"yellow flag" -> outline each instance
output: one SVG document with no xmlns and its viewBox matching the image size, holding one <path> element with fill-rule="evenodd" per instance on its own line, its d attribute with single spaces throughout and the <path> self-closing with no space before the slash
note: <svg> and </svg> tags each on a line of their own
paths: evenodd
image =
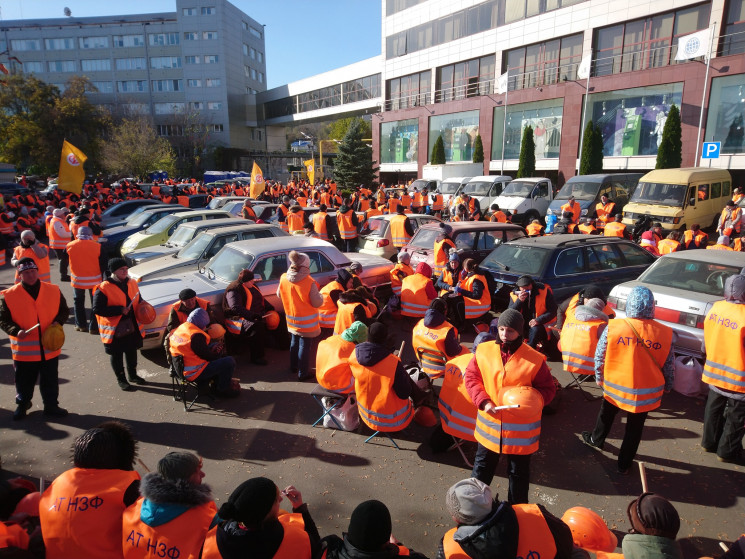
<svg viewBox="0 0 745 559">
<path fill-rule="evenodd" d="M 257 198 L 265 189 L 265 183 L 262 171 L 256 162 L 254 162 L 251 176 L 250 191 L 250 198 Z"/>
<path fill-rule="evenodd" d="M 309 182 L 311 186 L 314 184 L 315 175 L 314 166 L 314 159 L 303 161 L 305 167 L 307 172 Z"/>
<path fill-rule="evenodd" d="M 85 154 L 66 140 L 65 140 L 62 148 L 59 172 L 59 176 L 57 188 L 63 190 L 74 193 L 80 194 L 82 190 L 82 186 L 85 179 L 85 173 L 83 165 L 87 158 Z"/>
</svg>

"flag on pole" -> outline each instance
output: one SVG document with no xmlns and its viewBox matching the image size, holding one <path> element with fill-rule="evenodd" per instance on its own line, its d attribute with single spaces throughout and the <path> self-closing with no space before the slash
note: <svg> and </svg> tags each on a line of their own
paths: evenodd
<svg viewBox="0 0 745 559">
<path fill-rule="evenodd" d="M 85 179 L 85 173 L 83 165 L 87 159 L 86 155 L 72 144 L 65 140 L 62 148 L 59 172 L 59 176 L 57 188 L 63 190 L 74 193 L 80 194 L 82 190 L 82 185 Z"/>
<path fill-rule="evenodd" d="M 250 198 L 257 198 L 265 189 L 265 183 L 262 171 L 256 162 L 254 162 L 252 170 L 250 188 Z"/>
<path fill-rule="evenodd" d="M 314 183 L 315 173 L 314 159 L 302 161 L 305 167 L 311 187 Z"/>
<path fill-rule="evenodd" d="M 497 80 L 496 89 L 496 93 L 499 94 L 506 93 L 508 88 L 508 73 L 510 72 L 506 72 L 499 76 Z"/>
<path fill-rule="evenodd" d="M 709 57 L 710 39 L 711 28 L 678 38 L 678 48 L 675 60 L 687 60 L 703 56 Z"/>
<path fill-rule="evenodd" d="M 582 58 L 577 70 L 577 79 L 585 79 L 589 78 L 590 74 L 592 58 L 592 51 L 586 55 L 586 56 Z"/>
</svg>

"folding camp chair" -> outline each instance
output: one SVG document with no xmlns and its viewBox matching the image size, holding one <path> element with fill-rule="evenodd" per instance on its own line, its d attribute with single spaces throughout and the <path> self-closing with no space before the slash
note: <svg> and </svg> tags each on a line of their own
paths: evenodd
<svg viewBox="0 0 745 559">
<path fill-rule="evenodd" d="M 400 448 L 395 441 L 391 436 L 389 432 L 387 432 L 375 431 L 371 436 L 367 438 L 364 442 L 367 443 L 379 434 L 384 435 L 389 439 L 398 450 L 400 450 Z"/>
<path fill-rule="evenodd" d="M 314 427 L 319 423 L 323 422 L 324 418 L 328 415 L 339 430 L 344 430 L 334 415 L 330 413 L 333 410 L 339 406 L 345 401 L 346 397 L 337 393 L 327 390 L 319 385 L 318 385 L 312 390 L 311 394 L 314 399 L 325 412 L 311 425 Z M 333 405 L 327 408 L 325 404 L 324 406 L 323 398 L 329 398 Z"/>
<path fill-rule="evenodd" d="M 569 388 L 575 386 L 579 389 L 583 397 L 588 401 L 594 401 L 600 399 L 602 395 L 595 396 L 587 392 L 582 386 L 586 382 L 592 383 L 591 386 L 595 386 L 595 374 L 575 374 L 574 372 L 570 371 L 565 368 L 565 372 L 569 373 L 573 380 L 566 385 L 565 388 Z"/>
<path fill-rule="evenodd" d="M 462 445 L 463 445 L 464 439 L 460 439 L 455 437 L 456 436 L 451 435 L 454 442 L 448 449 L 448 451 L 455 449 L 457 449 L 461 455 L 465 463 L 468 467 L 473 468 L 473 463 L 470 461 L 468 459 L 464 452 Z"/>
<path fill-rule="evenodd" d="M 195 381 L 189 381 L 184 376 L 184 362 L 182 356 L 172 356 L 171 376 L 173 397 L 174 401 L 181 401 L 184 407 L 184 411 L 190 411 L 195 402 L 203 395 L 207 395 L 210 399 L 214 400 L 213 396 L 203 391 L 207 388 L 202 386 Z M 194 398 L 189 402 L 186 395 L 189 387 L 193 388 L 195 392 Z"/>
</svg>

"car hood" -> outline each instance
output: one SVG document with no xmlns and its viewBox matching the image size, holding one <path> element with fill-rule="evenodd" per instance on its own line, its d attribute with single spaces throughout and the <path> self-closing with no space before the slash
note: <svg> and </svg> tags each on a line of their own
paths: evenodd
<svg viewBox="0 0 745 559">
<path fill-rule="evenodd" d="M 148 277 L 156 273 L 161 276 L 173 269 L 186 267 L 196 263 L 196 259 L 180 259 L 174 258 L 175 253 L 162 256 L 158 256 L 129 268 L 129 276 L 136 280 L 140 281 L 147 280 Z"/>
<path fill-rule="evenodd" d="M 192 288 L 200 297 L 212 302 L 220 300 L 228 283 L 218 279 L 210 280 L 207 275 L 191 270 L 159 277 L 149 280 L 145 279 L 138 284 L 142 298 L 154 306 L 157 310 L 161 307 L 172 305 L 177 298 L 177 294 L 183 289 Z"/>
<path fill-rule="evenodd" d="M 498 204 L 501 210 L 510 210 L 515 209 L 522 203 L 527 199 L 523 196 L 509 196 L 501 195 L 493 199 L 492 204 L 494 203 Z"/>
<path fill-rule="evenodd" d="M 142 227 L 136 226 L 128 226 L 124 225 L 122 226 L 106 228 L 103 233 L 103 237 L 111 239 L 114 238 L 122 238 L 131 235 L 140 231 L 142 231 Z"/>
<path fill-rule="evenodd" d="M 681 207 L 677 206 L 672 206 L 634 202 L 627 204 L 624 208 L 624 213 L 644 214 L 658 216 L 676 216 L 681 211 Z"/>
<path fill-rule="evenodd" d="M 136 250 L 130 253 L 129 254 L 129 258 L 139 263 L 141 262 L 148 261 L 165 256 L 168 256 L 176 253 L 183 247 L 168 247 L 160 244 L 159 246 L 149 247 L 145 249 Z"/>
</svg>

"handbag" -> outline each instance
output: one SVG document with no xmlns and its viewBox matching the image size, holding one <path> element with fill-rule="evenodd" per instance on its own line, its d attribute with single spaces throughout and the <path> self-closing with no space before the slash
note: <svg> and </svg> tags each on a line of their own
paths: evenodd
<svg viewBox="0 0 745 559">
<path fill-rule="evenodd" d="M 131 334 L 135 331 L 135 327 L 132 318 L 128 315 L 123 315 L 116 327 L 114 334 L 114 338 L 122 338 L 127 336 Z"/>
</svg>

